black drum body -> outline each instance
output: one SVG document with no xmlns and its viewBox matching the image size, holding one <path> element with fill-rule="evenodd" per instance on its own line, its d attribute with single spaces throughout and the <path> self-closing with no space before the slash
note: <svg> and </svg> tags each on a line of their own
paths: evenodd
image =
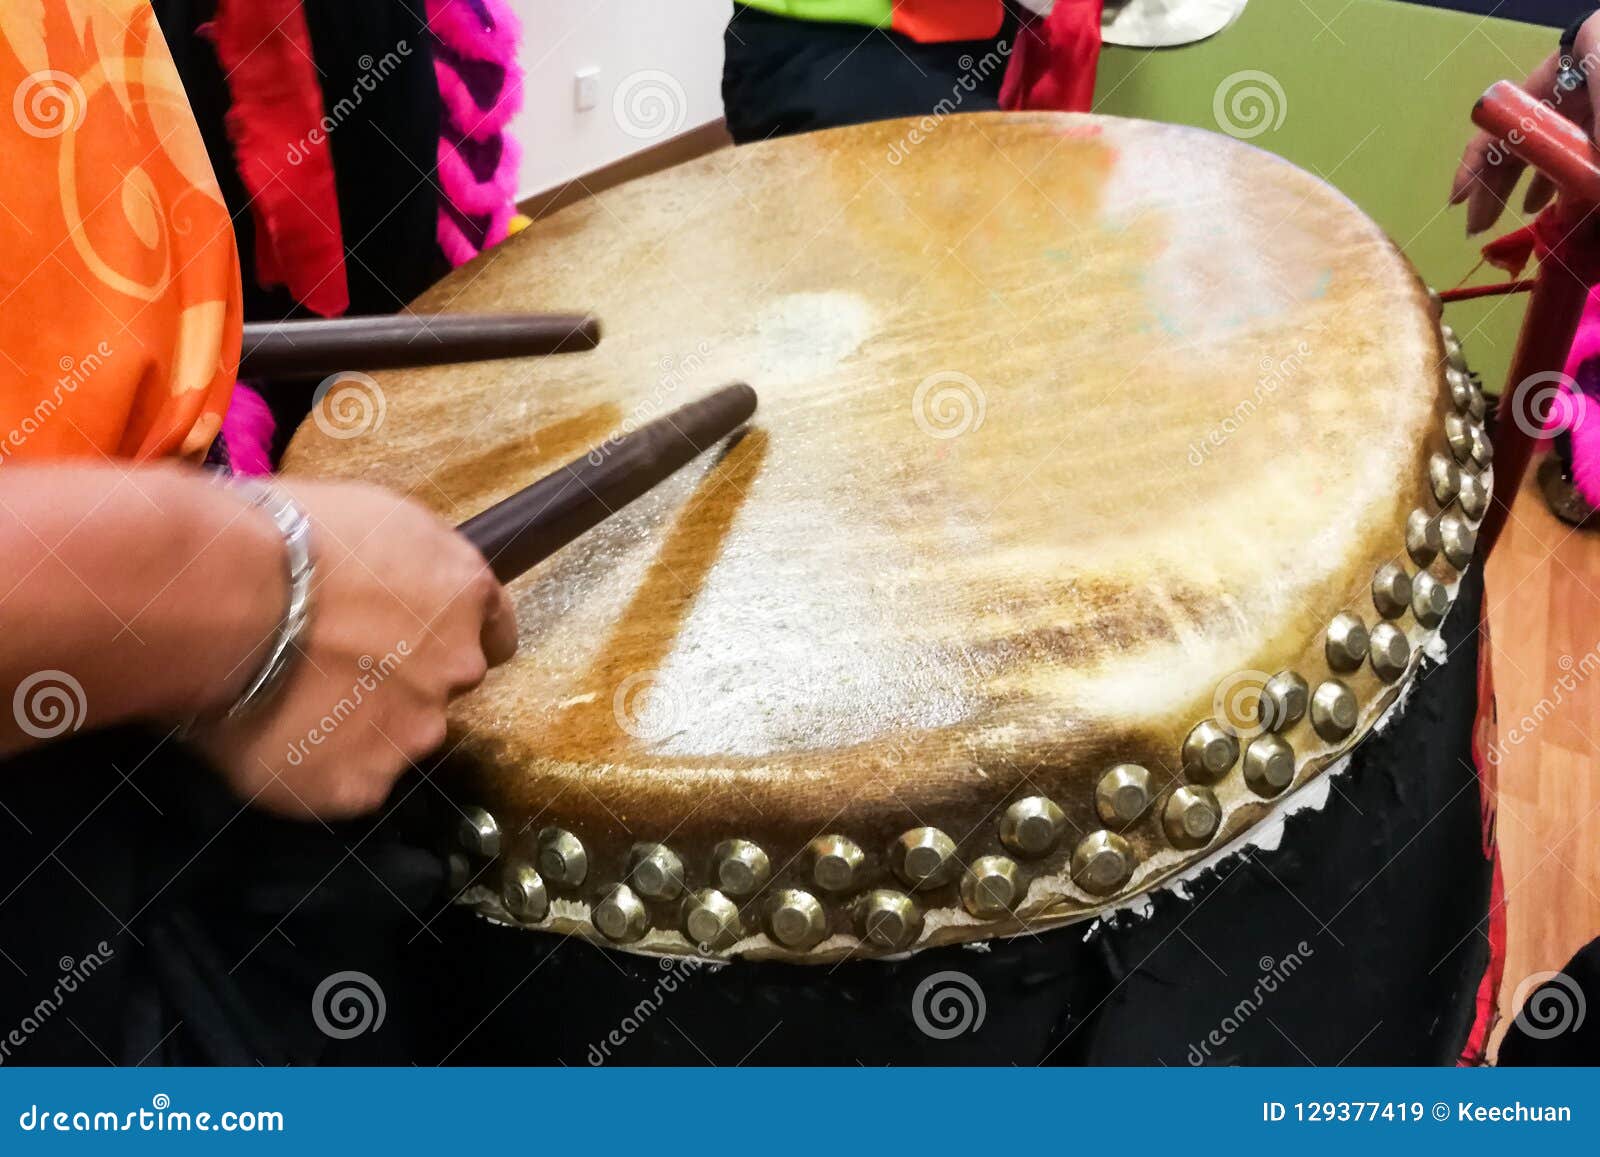
<svg viewBox="0 0 1600 1157">
<path fill-rule="evenodd" d="M 431 1062 L 593 1065 L 886 1064 L 1453 1064 L 1469 1036 L 1488 959 L 1487 919 L 1492 873 L 1484 803 L 1471 752 L 1479 651 L 1480 570 L 1467 574 L 1443 635 L 1451 656 L 1443 666 L 1425 664 L 1401 716 L 1355 749 L 1348 769 L 1333 780 L 1325 806 L 1288 816 L 1278 846 L 1228 857 L 1182 890 L 1154 893 L 1146 911 L 973 946 L 941 947 L 898 960 L 807 966 L 770 963 L 711 964 L 642 956 L 494 925 L 459 907 L 441 916 L 419 963 L 433 1011 L 418 1046 Z"/>
</svg>

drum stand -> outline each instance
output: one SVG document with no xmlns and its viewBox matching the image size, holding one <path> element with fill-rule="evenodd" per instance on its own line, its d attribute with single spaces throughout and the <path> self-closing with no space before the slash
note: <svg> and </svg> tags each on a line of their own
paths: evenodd
<svg viewBox="0 0 1600 1157">
<path fill-rule="evenodd" d="M 1543 213 L 1535 227 L 1541 242 L 1541 258 L 1526 314 L 1496 414 L 1494 494 L 1478 538 L 1485 557 L 1501 533 L 1539 437 L 1516 411 L 1527 385 L 1560 380 L 1590 288 L 1600 277 L 1600 151 L 1580 127 L 1509 81 L 1500 81 L 1489 88 L 1473 108 L 1473 122 L 1496 138 L 1513 155 L 1552 180 L 1560 190 L 1557 204 Z"/>
</svg>

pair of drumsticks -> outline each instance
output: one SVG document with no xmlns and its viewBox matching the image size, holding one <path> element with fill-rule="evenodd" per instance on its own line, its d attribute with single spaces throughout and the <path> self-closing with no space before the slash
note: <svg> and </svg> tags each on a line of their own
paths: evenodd
<svg viewBox="0 0 1600 1157">
<path fill-rule="evenodd" d="M 607 443 L 606 453 L 581 456 L 460 525 L 459 530 L 481 550 L 499 581 L 509 582 L 650 489 L 746 422 L 756 410 L 756 393 L 746 384 L 733 384 Z M 317 377 L 343 371 L 395 368 L 587 350 L 599 344 L 600 324 L 594 317 L 543 314 L 419 316 L 415 315 L 246 325 L 239 375 Z"/>
</svg>

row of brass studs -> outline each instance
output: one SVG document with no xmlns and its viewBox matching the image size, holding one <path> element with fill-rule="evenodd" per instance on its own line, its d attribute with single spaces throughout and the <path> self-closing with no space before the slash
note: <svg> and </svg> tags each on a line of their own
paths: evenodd
<svg viewBox="0 0 1600 1157">
<path fill-rule="evenodd" d="M 737 900 L 751 898 L 771 880 L 771 860 L 763 849 L 748 840 L 727 840 L 713 851 L 713 878 L 718 887 L 687 892 L 681 858 L 665 844 L 639 844 L 631 852 L 625 881 L 609 888 L 593 907 L 592 920 L 602 935 L 620 944 L 641 940 L 651 925 L 645 900 L 664 902 L 682 899 L 680 928 L 693 943 L 711 949 L 727 947 L 746 934 Z M 907 890 L 873 889 L 854 903 L 855 920 L 861 939 L 890 950 L 908 948 L 920 933 L 924 915 L 909 893 L 950 883 L 960 873 L 962 906 L 979 918 L 998 918 L 1014 908 L 1026 891 L 1017 861 L 1003 854 L 980 857 L 962 873 L 953 839 L 937 828 L 923 827 L 906 832 L 890 847 L 890 865 Z M 579 887 L 588 875 L 588 857 L 580 840 L 567 830 L 548 828 L 538 839 L 537 866 L 508 861 L 501 874 L 501 899 L 507 912 L 520 921 L 537 924 L 549 914 L 548 884 Z M 1080 839 L 1068 867 L 1075 882 L 1094 895 L 1114 894 L 1130 879 L 1137 860 L 1129 843 L 1118 833 L 1102 828 Z M 1000 836 L 1005 847 L 1019 858 L 1038 860 L 1058 847 L 1067 818 L 1055 802 L 1036 795 L 1013 802 L 1002 817 Z M 777 891 L 765 905 L 766 929 L 776 942 L 793 949 L 810 949 L 828 934 L 827 913 L 812 892 L 790 888 Z M 1221 806 L 1205 786 L 1187 785 L 1174 790 L 1163 810 L 1162 825 L 1173 845 L 1191 850 L 1208 844 L 1221 823 Z M 1097 789 L 1097 811 L 1108 826 L 1126 827 L 1146 811 L 1154 795 L 1149 771 L 1125 763 L 1106 771 Z M 812 883 L 824 894 L 855 890 L 866 856 L 848 837 L 832 833 L 813 840 L 805 852 Z M 493 859 L 500 851 L 499 827 L 487 810 L 471 808 L 462 823 L 460 839 L 469 852 Z"/>
<path fill-rule="evenodd" d="M 1483 517 L 1489 496 L 1480 478 L 1463 470 L 1469 463 L 1482 470 L 1492 460 L 1492 447 L 1479 421 L 1486 411 L 1486 401 L 1466 373 L 1460 346 L 1447 326 L 1442 328 L 1450 363 L 1446 376 L 1457 411 L 1445 419 L 1445 437 L 1455 461 L 1435 453 L 1428 463 L 1430 487 L 1443 513 L 1436 519 L 1423 510 L 1413 511 L 1407 522 L 1406 541 L 1409 556 L 1422 569 L 1441 553 L 1459 571 L 1469 564 L 1475 545 L 1474 528 L 1447 510 L 1455 502 L 1473 522 Z M 1379 620 L 1370 630 L 1360 615 L 1342 612 L 1331 621 L 1325 635 L 1325 658 L 1335 674 L 1352 674 L 1366 662 L 1385 683 L 1396 682 L 1408 668 L 1412 650 L 1405 632 L 1393 622 L 1410 610 L 1421 625 L 1431 630 L 1441 625 L 1450 604 L 1447 588 L 1424 569 L 1414 576 L 1394 561 L 1378 568 L 1370 589 Z M 1327 742 L 1341 742 L 1352 734 L 1360 717 L 1354 692 L 1339 678 L 1329 678 L 1312 693 L 1299 673 L 1284 670 L 1271 678 L 1262 689 L 1259 710 L 1263 733 L 1250 741 L 1242 753 L 1245 783 L 1258 795 L 1271 798 L 1287 788 L 1296 774 L 1293 748 L 1278 734 L 1305 717 L 1308 699 L 1313 729 Z M 1233 769 L 1240 756 L 1239 739 L 1215 720 L 1205 720 L 1192 730 L 1183 744 L 1182 761 L 1187 778 L 1214 783 Z"/>
</svg>

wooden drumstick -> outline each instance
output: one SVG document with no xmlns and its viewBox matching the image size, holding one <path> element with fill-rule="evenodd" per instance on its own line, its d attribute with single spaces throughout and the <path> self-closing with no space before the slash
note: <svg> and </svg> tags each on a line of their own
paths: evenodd
<svg viewBox="0 0 1600 1157">
<path fill-rule="evenodd" d="M 318 377 L 342 372 L 400 368 L 588 350 L 600 341 L 600 322 L 590 315 L 522 314 L 483 314 L 401 315 L 244 325 L 239 377 Z"/>
<path fill-rule="evenodd" d="M 757 394 L 746 384 L 733 384 L 633 431 L 608 441 L 461 524 L 458 529 L 481 550 L 501 583 L 514 579 L 663 480 L 747 421 L 757 409 Z"/>
</svg>

